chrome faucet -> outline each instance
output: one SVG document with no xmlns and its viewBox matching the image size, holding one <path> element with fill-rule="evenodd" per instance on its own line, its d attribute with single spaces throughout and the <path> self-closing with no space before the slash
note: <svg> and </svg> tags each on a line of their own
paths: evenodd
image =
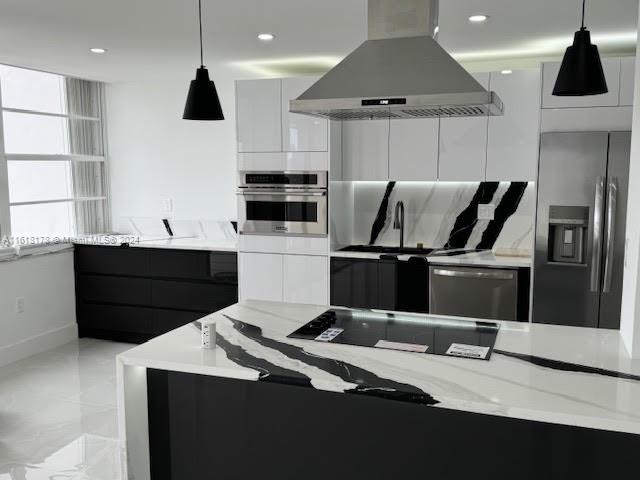
<svg viewBox="0 0 640 480">
<path fill-rule="evenodd" d="M 396 202 L 393 229 L 400 229 L 400 249 L 404 248 L 404 226 L 405 216 L 404 203 L 401 201 Z"/>
</svg>

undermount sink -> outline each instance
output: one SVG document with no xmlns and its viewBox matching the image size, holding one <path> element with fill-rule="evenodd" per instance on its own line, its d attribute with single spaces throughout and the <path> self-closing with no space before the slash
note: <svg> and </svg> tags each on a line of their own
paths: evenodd
<svg viewBox="0 0 640 480">
<path fill-rule="evenodd" d="M 374 253 L 396 255 L 419 255 L 440 256 L 453 256 L 486 251 L 482 249 L 441 249 L 429 248 L 407 247 L 400 248 L 400 247 L 369 245 L 353 245 L 339 249 L 343 252 L 351 252 Z"/>
</svg>

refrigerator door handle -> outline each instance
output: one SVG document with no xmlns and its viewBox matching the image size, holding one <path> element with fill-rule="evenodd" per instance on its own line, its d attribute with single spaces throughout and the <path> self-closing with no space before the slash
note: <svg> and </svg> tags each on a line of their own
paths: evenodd
<svg viewBox="0 0 640 480">
<path fill-rule="evenodd" d="M 607 210 L 607 214 L 605 226 L 606 232 L 606 245 L 605 256 L 603 293 L 609 293 L 611 289 L 613 270 L 613 259 L 615 243 L 616 214 L 617 206 L 617 181 L 615 177 L 610 179 L 608 187 Z"/>
<path fill-rule="evenodd" d="M 604 196 L 604 188 L 605 178 L 601 176 L 597 181 L 595 187 L 594 213 L 593 222 L 593 243 L 591 265 L 591 269 L 590 288 L 591 292 L 599 292 L 600 288 L 600 272 L 602 253 L 603 210 Z"/>
</svg>

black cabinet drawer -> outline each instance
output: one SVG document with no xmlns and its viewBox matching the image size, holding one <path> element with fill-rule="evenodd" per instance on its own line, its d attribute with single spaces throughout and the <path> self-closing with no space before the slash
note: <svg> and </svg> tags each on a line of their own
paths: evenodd
<svg viewBox="0 0 640 480">
<path fill-rule="evenodd" d="M 155 309 L 153 314 L 152 333 L 156 335 L 160 335 L 190 323 L 206 316 L 206 314 L 201 312 L 195 312 L 175 310 L 165 310 Z"/>
<path fill-rule="evenodd" d="M 75 268 L 77 272 L 84 273 L 90 273 L 118 275 L 149 276 L 149 254 L 148 250 L 135 248 L 103 246 L 77 246 L 75 248 Z"/>
<path fill-rule="evenodd" d="M 130 305 L 151 306 L 151 279 L 126 277 L 88 275 L 78 274 L 76 278 L 79 296 L 79 299 L 87 303 L 112 303 Z"/>
<path fill-rule="evenodd" d="M 213 281 L 220 283 L 224 283 L 238 285 L 238 267 L 237 254 L 232 252 L 227 253 L 215 252 L 211 252 L 209 255 L 209 273 Z"/>
<path fill-rule="evenodd" d="M 347 259 L 333 258 L 331 261 L 331 305 L 346 306 L 357 308 L 377 308 L 379 302 L 378 295 L 379 290 L 378 283 L 378 260 L 354 259 Z"/>
<path fill-rule="evenodd" d="M 77 311 L 79 329 L 147 334 L 152 333 L 153 309 L 149 308 L 125 306 L 113 305 L 105 305 L 87 304 L 80 301 Z"/>
<path fill-rule="evenodd" d="M 167 308 L 205 312 L 213 312 L 237 302 L 237 285 L 222 285 L 206 283 L 197 283 L 177 281 L 159 280 L 152 280 L 152 306 L 160 308 Z"/>
<path fill-rule="evenodd" d="M 202 280 L 209 280 L 224 283 L 237 283 L 237 257 L 235 253 L 222 253 L 202 251 L 158 250 L 152 250 L 151 255 L 151 275 L 155 277 L 180 278 Z"/>
</svg>

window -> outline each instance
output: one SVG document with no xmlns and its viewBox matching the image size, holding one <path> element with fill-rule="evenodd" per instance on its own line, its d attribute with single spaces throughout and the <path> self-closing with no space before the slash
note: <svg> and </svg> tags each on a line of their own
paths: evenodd
<svg viewBox="0 0 640 480">
<path fill-rule="evenodd" d="M 101 233 L 109 230 L 106 169 L 103 144 L 102 109 L 102 84 L 59 75 L 0 65 L 0 235 L 13 237 L 18 242 L 37 242 L 53 237 L 63 238 L 81 234 Z"/>
</svg>

